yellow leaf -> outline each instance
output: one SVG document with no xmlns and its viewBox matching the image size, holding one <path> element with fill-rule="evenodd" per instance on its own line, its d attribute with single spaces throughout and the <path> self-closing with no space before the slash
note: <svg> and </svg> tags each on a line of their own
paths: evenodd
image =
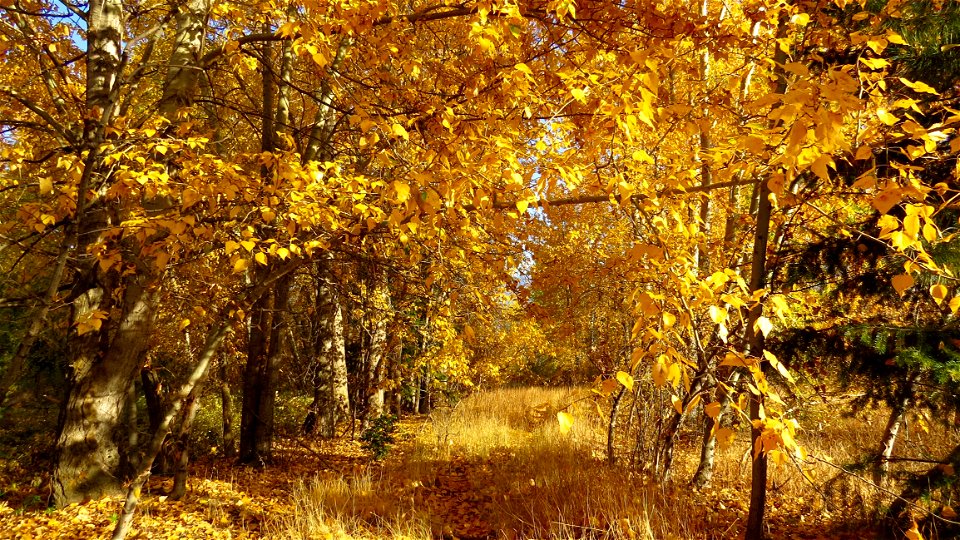
<svg viewBox="0 0 960 540">
<path fill-rule="evenodd" d="M 688 413 L 696 408 L 699 404 L 702 398 L 702 394 L 697 394 L 689 403 L 686 408 L 686 413 Z"/>
<path fill-rule="evenodd" d="M 658 359 L 657 363 L 654 364 L 652 372 L 652 377 L 656 386 L 661 387 L 665 385 L 667 379 L 668 367 L 663 361 L 662 359 Z"/>
<path fill-rule="evenodd" d="M 249 252 L 252 252 L 256 245 L 255 241 L 249 240 L 245 240 L 240 242 L 240 245 Z"/>
<path fill-rule="evenodd" d="M 409 140 L 409 134 L 403 126 L 399 124 L 392 124 L 392 130 L 395 135 L 404 139 L 405 140 Z"/>
<path fill-rule="evenodd" d="M 730 446 L 733 442 L 735 438 L 735 432 L 731 429 L 726 427 L 722 427 L 716 430 L 715 437 L 721 449 L 724 450 Z"/>
<path fill-rule="evenodd" d="M 892 284 L 899 295 L 902 296 L 907 289 L 913 286 L 915 280 L 908 274 L 900 274 L 893 277 L 892 280 Z"/>
<path fill-rule="evenodd" d="M 202 199 L 202 197 L 199 192 L 191 188 L 187 188 L 182 192 L 181 197 L 182 208 L 187 209 L 194 205 Z"/>
<path fill-rule="evenodd" d="M 720 364 L 722 366 L 747 367 L 753 365 L 755 362 L 753 358 L 747 358 L 735 352 L 727 352 Z"/>
<path fill-rule="evenodd" d="M 867 145 L 861 145 L 857 150 L 856 154 L 854 158 L 856 160 L 862 160 L 866 159 L 871 158 L 873 154 L 871 146 Z"/>
<path fill-rule="evenodd" d="M 179 330 L 182 331 L 188 327 L 191 323 L 191 320 L 188 318 L 183 318 L 179 324 Z"/>
<path fill-rule="evenodd" d="M 894 115 L 890 114 L 886 109 L 882 108 L 878 108 L 876 112 L 879 119 L 885 124 L 889 126 L 896 124 L 900 119 Z"/>
<path fill-rule="evenodd" d="M 634 387 L 634 380 L 632 376 L 628 373 L 623 371 L 618 371 L 616 375 L 617 381 L 629 390 L 632 391 Z"/>
<path fill-rule="evenodd" d="M 397 195 L 397 200 L 401 203 L 405 202 L 409 199 L 411 190 L 410 186 L 406 183 L 398 181 L 393 181 L 393 187 Z"/>
<path fill-rule="evenodd" d="M 521 199 L 516 202 L 516 206 L 518 210 L 521 215 L 525 213 L 529 205 L 529 201 L 525 199 Z"/>
<path fill-rule="evenodd" d="M 950 309 L 953 314 L 956 314 L 957 310 L 960 309 L 960 296 L 955 296 L 950 300 L 949 305 Z"/>
<path fill-rule="evenodd" d="M 671 313 L 667 312 L 663 312 L 662 315 L 663 322 L 665 327 L 668 328 L 672 327 L 675 323 L 677 319 L 676 316 Z"/>
<path fill-rule="evenodd" d="M 810 16 L 805 13 L 798 13 L 791 18 L 791 22 L 799 26 L 806 26 L 810 21 Z"/>
<path fill-rule="evenodd" d="M 907 44 L 901 35 L 894 32 L 888 30 L 886 37 L 889 43 L 900 45 L 905 45 Z"/>
<path fill-rule="evenodd" d="M 704 406 L 704 411 L 707 416 L 715 420 L 719 415 L 721 411 L 721 402 L 713 402 Z"/>
<path fill-rule="evenodd" d="M 929 222 L 928 222 L 923 225 L 922 232 L 924 239 L 931 243 L 933 243 L 939 237 L 938 231 L 936 226 Z"/>
<path fill-rule="evenodd" d="M 930 287 L 930 291 L 931 295 L 934 299 L 937 305 L 941 305 L 946 297 L 948 290 L 944 285 L 940 284 L 936 284 Z"/>
<path fill-rule="evenodd" d="M 604 380 L 601 384 L 600 392 L 605 395 L 609 395 L 620 386 L 617 380 L 613 378 L 609 378 Z"/>
<path fill-rule="evenodd" d="M 234 241 L 230 240 L 225 242 L 225 253 L 228 255 L 232 254 L 235 251 L 240 247 L 240 244 Z"/>
<path fill-rule="evenodd" d="M 102 324 L 102 320 L 98 319 L 91 319 L 77 324 L 77 335 L 80 336 L 92 331 L 97 331 L 101 328 Z"/>
<path fill-rule="evenodd" d="M 557 418 L 559 425 L 559 429 L 562 434 L 566 435 L 570 431 L 573 424 L 573 417 L 570 413 L 563 411 L 557 412 Z"/>
<path fill-rule="evenodd" d="M 768 318 L 764 316 L 760 316 L 755 322 L 754 327 L 754 332 L 758 331 L 758 330 L 762 333 L 764 337 L 767 337 L 773 326 L 772 322 Z"/>
<path fill-rule="evenodd" d="M 782 322 L 786 322 L 786 316 L 792 312 L 784 297 L 780 295 L 775 295 L 771 297 L 771 299 L 774 305 L 774 313 L 779 317 Z"/>
<path fill-rule="evenodd" d="M 282 247 L 277 250 L 277 255 L 281 260 L 285 260 L 289 257 L 290 253 L 290 251 L 286 248 Z"/>
<path fill-rule="evenodd" d="M 267 265 L 267 257 L 265 253 L 261 251 L 255 254 L 254 258 L 259 264 L 263 265 Z"/>
<path fill-rule="evenodd" d="M 671 401 L 673 406 L 677 413 L 683 415 L 683 406 L 681 398 L 675 395 L 671 395 Z"/>
<path fill-rule="evenodd" d="M 464 335 L 466 339 L 469 343 L 473 343 L 476 338 L 474 329 L 469 325 L 464 325 Z"/>
<path fill-rule="evenodd" d="M 904 78 L 900 77 L 898 80 L 906 86 L 917 92 L 925 93 L 929 93 L 935 95 L 939 95 L 939 93 L 932 87 L 924 83 L 919 81 L 915 82 L 910 81 Z"/>
<path fill-rule="evenodd" d="M 81 319 L 77 321 L 77 335 L 80 336 L 92 331 L 99 331 L 102 326 L 103 320 L 107 318 L 108 314 L 105 310 L 93 310 L 83 314 Z"/>
<path fill-rule="evenodd" d="M 571 95 L 578 101 L 585 102 L 586 98 L 586 93 L 584 89 L 580 88 L 574 88 L 570 90 Z"/>
<path fill-rule="evenodd" d="M 825 181 L 830 181 L 829 173 L 827 168 L 829 164 L 833 167 L 834 163 L 832 157 L 826 154 L 823 154 L 815 160 L 810 169 L 820 178 Z"/>
<path fill-rule="evenodd" d="M 918 524 L 914 521 L 910 529 L 903 532 L 905 536 L 908 540 L 924 540 L 924 538 L 920 532 L 918 528 Z"/>
<path fill-rule="evenodd" d="M 881 58 L 872 58 L 861 56 L 859 59 L 860 62 L 864 64 L 871 69 L 881 69 L 890 65 L 890 62 L 885 59 Z"/>
<path fill-rule="evenodd" d="M 240 273 L 246 270 L 249 265 L 249 260 L 241 258 L 234 263 L 233 272 L 236 273 Z"/>
<path fill-rule="evenodd" d="M 892 186 L 885 189 L 875 197 L 871 204 L 876 209 L 882 214 L 886 214 L 894 206 L 900 202 L 903 196 L 903 191 L 898 187 Z"/>
<path fill-rule="evenodd" d="M 715 324 L 719 324 L 725 321 L 728 315 L 727 310 L 718 306 L 714 305 L 709 307 L 709 315 L 711 319 Z"/>
<path fill-rule="evenodd" d="M 652 156 L 644 150 L 640 149 L 633 152 L 632 156 L 635 161 L 648 163 L 649 164 L 654 164 L 655 162 Z"/>
<path fill-rule="evenodd" d="M 52 178 L 48 177 L 43 177 L 39 179 L 40 194 L 47 194 L 53 192 L 53 182 Z"/>
<path fill-rule="evenodd" d="M 262 211 L 262 217 L 265 222 L 269 223 L 273 221 L 276 217 L 276 213 L 274 211 L 270 210 L 266 210 Z"/>
</svg>

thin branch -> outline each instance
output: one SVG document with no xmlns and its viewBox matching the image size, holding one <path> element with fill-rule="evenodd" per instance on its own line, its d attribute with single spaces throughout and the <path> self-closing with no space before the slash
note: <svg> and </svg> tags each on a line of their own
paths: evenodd
<svg viewBox="0 0 960 540">
<path fill-rule="evenodd" d="M 72 145 L 76 145 L 76 140 L 71 133 L 58 122 L 52 115 L 29 99 L 28 99 L 12 88 L 5 86 L 0 86 L 0 93 L 8 95 L 39 116 L 48 123 L 53 130 L 62 137 L 64 141 Z"/>
</svg>

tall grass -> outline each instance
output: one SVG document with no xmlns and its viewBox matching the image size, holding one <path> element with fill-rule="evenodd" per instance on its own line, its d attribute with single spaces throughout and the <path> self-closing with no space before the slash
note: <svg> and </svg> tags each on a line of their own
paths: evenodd
<svg viewBox="0 0 960 540">
<path fill-rule="evenodd" d="M 491 525 L 499 536 L 511 538 L 627 538 L 706 537 L 706 532 L 689 521 L 692 499 L 678 500 L 634 473 L 605 464 L 605 426 L 587 392 L 570 388 L 505 388 L 474 395 L 453 407 L 435 412 L 414 443 L 414 448 L 405 461 L 406 473 L 411 476 L 423 475 L 424 457 L 430 457 L 435 464 L 456 455 L 472 463 L 476 472 L 471 480 L 476 490 L 488 496 Z M 561 409 L 574 415 L 574 423 L 568 434 L 561 433 L 556 415 Z"/>
<path fill-rule="evenodd" d="M 588 538 L 592 539 L 727 538 L 738 536 L 745 520 L 749 494 L 751 461 L 747 428 L 743 426 L 735 443 L 717 453 L 713 487 L 700 492 L 685 485 L 696 469 L 699 452 L 699 415 L 692 413 L 677 442 L 674 481 L 665 487 L 653 481 L 643 466 L 611 465 L 606 461 L 606 420 L 587 391 L 573 388 L 506 388 L 478 393 L 423 418 L 404 421 L 405 441 L 396 448 L 381 469 L 340 477 L 325 477 L 301 483 L 295 490 L 296 509 L 285 518 L 276 536 L 287 538 L 426 538 L 457 535 L 448 517 L 427 516 L 437 509 L 429 498 L 451 490 L 449 479 L 454 474 L 467 484 L 457 488 L 482 517 L 492 538 Z M 881 406 L 842 416 L 837 410 L 850 409 L 842 399 L 804 406 L 799 440 L 811 457 L 805 462 L 770 465 L 767 523 L 782 535 L 802 530 L 830 535 L 843 522 L 864 532 L 890 503 L 891 497 L 870 484 L 869 459 L 876 452 L 888 411 Z M 942 426 L 927 432 L 908 428 L 897 442 L 899 455 L 942 457 L 956 444 L 956 430 Z M 930 464 L 905 462 L 892 464 L 889 490 L 896 492 L 898 474 L 925 469 Z M 575 422 L 568 433 L 560 433 L 557 412 L 572 413 Z"/>
<path fill-rule="evenodd" d="M 305 540 L 355 538 L 362 539 L 389 538 L 415 540 L 430 540 L 432 536 L 429 518 L 416 510 L 411 499 L 404 500 L 394 496 L 395 487 L 378 474 L 367 469 L 358 474 L 347 476 L 322 476 L 299 482 L 294 488 L 292 494 L 294 505 L 289 514 L 281 517 L 274 523 L 272 536 L 292 540 Z"/>
</svg>

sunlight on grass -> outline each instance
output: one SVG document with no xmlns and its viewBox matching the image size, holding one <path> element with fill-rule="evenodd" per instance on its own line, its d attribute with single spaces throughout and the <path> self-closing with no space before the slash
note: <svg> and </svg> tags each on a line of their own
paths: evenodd
<svg viewBox="0 0 960 540">
<path fill-rule="evenodd" d="M 488 497 L 491 524 L 501 538 L 627 538 L 704 537 L 703 532 L 690 524 L 687 503 L 677 501 L 654 486 L 647 486 L 641 478 L 620 468 L 612 468 L 604 462 L 605 427 L 586 391 L 569 388 L 505 388 L 474 395 L 452 408 L 436 411 L 427 425 L 420 432 L 403 464 L 409 477 L 423 476 L 423 458 L 430 456 L 436 463 L 455 455 L 464 457 L 482 471 L 473 479 L 474 489 Z M 562 410 L 572 413 L 574 422 L 569 434 L 560 433 L 556 413 Z"/>
<path fill-rule="evenodd" d="M 279 519 L 275 525 L 274 537 L 301 540 L 360 538 L 431 539 L 432 535 L 428 519 L 414 509 L 410 501 L 403 502 L 389 495 L 392 489 L 382 478 L 375 477 L 373 472 L 367 470 L 356 476 L 318 477 L 308 481 L 301 481 L 293 488 L 292 499 L 296 503 L 290 514 Z"/>
<path fill-rule="evenodd" d="M 605 460 L 607 419 L 586 390 L 574 388 L 505 388 L 478 393 L 424 417 L 407 418 L 401 422 L 402 439 L 381 467 L 299 483 L 294 491 L 295 510 L 276 522 L 275 538 L 506 538 L 584 538 L 613 540 L 719 538 L 740 537 L 747 513 L 751 465 L 747 425 L 740 425 L 734 445 L 718 451 L 713 486 L 699 491 L 686 485 L 697 465 L 700 429 L 697 414 L 690 414 L 677 441 L 674 482 L 663 486 L 652 479 L 646 467 L 631 468 L 625 459 L 616 467 Z M 767 520 L 777 530 L 844 530 L 843 522 L 856 530 L 875 521 L 890 501 L 864 479 L 869 477 L 869 458 L 879 440 L 888 411 L 883 407 L 860 409 L 857 415 L 837 415 L 838 400 L 807 406 L 799 439 L 811 457 L 806 463 L 771 464 L 768 492 Z M 949 429 L 937 434 L 906 430 L 900 443 L 903 453 L 937 455 L 953 444 Z M 562 433 L 556 415 L 563 410 L 575 419 L 569 433 Z M 894 464 L 893 470 L 923 469 L 926 464 Z M 464 530 L 485 532 L 467 535 Z"/>
</svg>

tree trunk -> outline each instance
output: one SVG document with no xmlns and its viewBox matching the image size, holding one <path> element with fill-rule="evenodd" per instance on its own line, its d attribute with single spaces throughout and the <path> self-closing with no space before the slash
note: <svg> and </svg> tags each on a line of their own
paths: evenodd
<svg viewBox="0 0 960 540">
<path fill-rule="evenodd" d="M 271 291 L 263 295 L 254 306 L 248 322 L 248 337 L 246 366 L 244 371 L 242 397 L 238 460 L 243 463 L 259 463 L 262 459 L 258 451 L 256 436 L 260 401 L 265 398 L 264 393 L 265 377 L 270 376 L 267 369 L 268 342 L 274 296 Z"/>
<path fill-rule="evenodd" d="M 81 261 L 81 279 L 72 296 L 72 319 L 78 331 L 71 336 L 72 368 L 70 389 L 61 414 L 62 422 L 57 441 L 58 458 L 53 475 L 54 497 L 58 505 L 119 492 L 123 477 L 117 469 L 121 450 L 117 431 L 127 400 L 127 387 L 134 381 L 149 343 L 159 295 L 159 277 L 139 263 L 140 253 L 135 240 L 125 239 L 119 246 L 123 260 L 135 262 L 138 266 L 136 274 L 120 276 L 118 269 L 101 269 L 85 248 L 95 243 L 109 221 L 117 218 L 114 203 L 102 200 L 87 201 L 93 182 L 109 185 L 110 173 L 100 161 L 99 150 L 107 128 L 119 106 L 119 76 L 124 63 L 121 59 L 121 40 L 124 30 L 123 3 L 119 0 L 90 0 L 87 14 L 86 110 L 83 139 L 88 153 L 77 191 L 77 206 L 73 225 L 76 251 Z M 196 82 L 200 72 L 194 67 L 204 40 L 205 15 L 196 14 L 195 3 L 191 3 L 178 14 L 176 40 L 164 92 L 185 78 Z M 182 36 L 191 32 L 191 49 L 180 58 L 177 54 L 184 51 Z M 102 321 L 99 326 L 89 326 L 94 321 Z M 115 307 L 116 298 L 123 298 Z"/>
<path fill-rule="evenodd" d="M 698 467 L 691 481 L 691 485 L 698 489 L 702 489 L 710 486 L 712 479 L 715 461 L 716 438 L 713 433 L 713 429 L 715 421 L 704 412 L 703 419 L 703 429 L 700 456 Z"/>
<path fill-rule="evenodd" d="M 616 461 L 616 447 L 615 443 L 619 409 L 622 399 L 626 392 L 626 387 L 621 386 L 613 400 L 611 406 L 611 411 L 607 429 L 607 460 L 610 465 L 615 465 Z"/>
<path fill-rule="evenodd" d="M 386 399 L 389 413 L 398 417 L 401 415 L 402 380 L 401 371 L 401 366 L 403 347 L 403 343 L 402 339 L 395 339 L 394 350 L 389 367 L 389 389 Z"/>
<path fill-rule="evenodd" d="M 211 0 L 189 0 L 180 6 L 176 16 L 176 30 L 173 47 L 169 59 L 163 94 L 158 107 L 160 114 L 173 120 L 178 109 L 190 105 L 202 73 L 202 67 L 197 65 L 197 61 L 202 55 L 209 12 L 212 4 Z"/>
<path fill-rule="evenodd" d="M 120 492 L 123 480 L 121 453 L 128 450 L 123 443 L 124 413 L 127 407 L 128 388 L 141 366 L 142 356 L 149 344 L 158 291 L 144 289 L 133 280 L 125 288 L 122 306 L 123 316 L 113 332 L 89 332 L 97 336 L 78 336 L 79 345 L 72 366 L 71 389 L 64 406 L 62 428 L 57 440 L 58 459 L 53 474 L 54 498 L 58 506 Z M 87 317 L 100 305 L 100 293 L 94 288 L 75 302 L 75 319 Z M 112 340 L 106 340 L 108 334 L 114 334 Z"/>
<path fill-rule="evenodd" d="M 894 445 L 905 415 L 907 402 L 898 405 L 892 409 L 881 443 L 881 451 L 879 455 L 874 474 L 874 482 L 878 485 L 882 486 L 889 470 L 889 461 L 893 454 Z"/>
<path fill-rule="evenodd" d="M 312 434 L 319 433 L 325 437 L 334 437 L 336 425 L 349 417 L 349 395 L 345 349 L 343 314 L 340 298 L 329 270 L 327 261 L 321 261 L 318 265 L 318 271 L 316 307 L 316 342 L 314 348 L 318 357 L 314 360 L 316 367 L 314 382 L 314 396 L 304 425 L 305 431 Z"/>
<path fill-rule="evenodd" d="M 245 370 L 241 419 L 239 460 L 243 463 L 260 465 L 270 460 L 272 448 L 273 428 L 276 399 L 276 378 L 280 352 L 282 314 L 286 309 L 289 290 L 289 276 L 284 276 L 275 285 L 274 289 L 264 295 L 254 308 L 249 330 L 248 353 L 247 365 Z"/>
<path fill-rule="evenodd" d="M 210 334 L 198 358 L 197 364 L 189 377 L 174 396 L 158 430 L 153 433 L 150 444 L 137 472 L 127 490 L 123 508 L 113 532 L 112 540 L 123 540 L 130 530 L 143 487 L 150 475 L 153 461 L 161 450 L 165 439 L 170 432 L 170 427 L 173 420 L 178 414 L 186 400 L 195 393 L 196 387 L 201 384 L 206 375 L 210 363 L 230 329 L 230 325 L 226 322 L 221 322 Z"/>
<path fill-rule="evenodd" d="M 127 435 L 126 448 L 130 450 L 126 454 L 126 458 L 123 467 L 123 473 L 125 477 L 131 476 L 137 469 L 139 464 L 139 460 L 135 453 L 139 445 L 137 394 L 135 382 L 131 382 L 128 387 L 127 393 L 126 430 Z"/>
<path fill-rule="evenodd" d="M 886 478 L 889 468 L 889 461 L 893 454 L 894 446 L 907 411 L 912 400 L 913 394 L 913 379 L 906 383 L 902 393 L 898 400 L 891 409 L 890 416 L 881 440 L 880 449 L 877 462 L 874 469 L 874 484 L 882 486 Z"/>
<path fill-rule="evenodd" d="M 141 385 L 144 392 L 148 421 L 148 433 L 155 433 L 160 426 L 162 422 L 165 409 L 163 395 L 164 390 L 157 371 L 146 365 L 141 371 Z M 172 470 L 172 461 L 169 453 L 165 447 L 154 461 L 152 473 L 157 474 L 169 474 Z"/>
<path fill-rule="evenodd" d="M 219 373 L 220 377 L 220 390 L 222 413 L 222 429 L 223 451 L 224 456 L 229 457 L 233 457 L 236 452 L 236 443 L 233 431 L 234 420 L 233 407 L 233 399 L 227 374 L 227 368 L 225 359 L 221 356 Z"/>
<path fill-rule="evenodd" d="M 364 417 L 363 428 L 368 427 L 370 421 L 384 414 L 384 399 L 383 376 L 387 361 L 387 326 L 390 315 L 390 296 L 386 274 L 383 270 L 378 268 L 373 276 L 374 288 L 373 286 L 371 311 L 368 315 L 373 324 L 369 339 L 366 370 L 366 409 Z"/>
<path fill-rule="evenodd" d="M 756 293 L 766 288 L 767 279 L 767 248 L 769 237 L 772 208 L 770 187 L 768 180 L 761 180 L 758 191 L 756 222 L 751 268 L 750 293 Z M 762 452 L 757 452 L 763 425 L 751 428 L 751 455 L 755 454 L 752 467 L 751 493 L 745 540 L 761 540 L 764 536 L 763 531 L 766 495 L 767 467 L 767 456 Z M 762 313 L 762 304 L 758 302 L 749 311 L 746 323 L 745 336 L 749 356 L 759 359 L 762 373 L 767 370 L 769 363 L 763 359 L 764 335 L 755 329 L 756 323 Z M 786 90 L 786 80 L 782 67 L 787 59 L 787 54 L 782 47 L 777 47 L 774 57 L 774 72 L 777 78 L 773 93 L 782 95 Z M 762 420 L 760 413 L 763 406 L 763 396 L 751 394 L 750 407 L 750 417 L 752 421 Z M 782 38 L 787 29 L 786 20 L 781 20 L 777 32 L 777 38 Z"/>
<path fill-rule="evenodd" d="M 58 455 L 52 479 L 55 502 L 58 506 L 119 492 L 122 481 L 120 447 L 117 438 L 126 404 L 127 388 L 135 373 L 137 346 L 128 339 L 142 324 L 137 319 L 152 320 L 152 309 L 142 309 L 134 296 L 144 296 L 142 287 L 125 291 L 123 307 L 132 306 L 136 311 L 123 310 L 119 325 L 111 317 L 118 287 L 118 275 L 105 276 L 86 252 L 86 247 L 98 240 L 98 233 L 104 220 L 102 207 L 92 216 L 88 216 L 88 190 L 95 176 L 100 180 L 99 148 L 116 105 L 113 89 L 121 68 L 120 43 L 123 28 L 121 0 L 90 0 L 87 21 L 87 53 L 86 110 L 83 139 L 88 152 L 77 192 L 77 206 L 71 233 L 77 254 L 83 254 L 81 277 L 71 296 L 72 319 L 77 331 L 70 334 L 71 363 L 70 388 L 61 413 L 62 420 L 56 446 Z M 133 346 L 133 350 L 123 351 L 110 346 L 110 333 L 106 329 L 118 327 L 117 345 Z"/>
<path fill-rule="evenodd" d="M 763 536 L 763 529 L 766 493 L 767 467 L 767 457 L 765 453 L 756 451 L 759 447 L 762 431 L 762 425 L 751 427 L 751 454 L 753 458 L 752 467 L 750 504 L 745 540 L 761 540 Z M 751 293 L 765 289 L 766 281 L 766 251 L 772 206 L 769 198 L 770 192 L 768 182 L 762 181 L 760 189 L 751 273 Z M 746 341 L 748 345 L 747 355 L 756 358 L 762 358 L 764 343 L 764 337 L 762 333 L 753 329 L 762 312 L 762 306 L 759 302 L 749 310 L 746 326 Z M 753 422 L 763 420 L 760 414 L 763 404 L 763 396 L 751 394 L 750 405 L 750 417 Z M 761 370 L 765 372 L 766 362 L 761 362 Z"/>
<path fill-rule="evenodd" d="M 683 415 L 673 411 L 669 420 L 667 426 L 662 435 L 661 444 L 658 454 L 656 471 L 658 472 L 661 484 L 666 484 L 670 482 L 672 478 L 672 465 L 676 440 L 683 417 Z"/>
<path fill-rule="evenodd" d="M 717 427 L 729 411 L 736 388 L 743 371 L 737 370 L 732 373 L 727 382 L 728 390 L 716 383 L 715 399 L 721 404 L 720 411 L 714 420 L 704 413 L 704 427 L 699 465 L 690 484 L 699 489 L 708 487 L 711 483 L 715 462 L 716 440 L 713 428 L 715 422 Z"/>
<path fill-rule="evenodd" d="M 430 384 L 429 369 L 424 367 L 419 383 L 419 391 L 418 389 L 419 400 L 417 412 L 423 415 L 428 414 L 432 411 L 431 401 Z"/>
<path fill-rule="evenodd" d="M 174 482 L 169 497 L 173 500 L 178 500 L 185 496 L 189 462 L 188 440 L 196 413 L 199 407 L 199 393 L 202 382 L 198 382 L 186 399 L 183 406 L 183 416 L 174 439 Z"/>
</svg>

